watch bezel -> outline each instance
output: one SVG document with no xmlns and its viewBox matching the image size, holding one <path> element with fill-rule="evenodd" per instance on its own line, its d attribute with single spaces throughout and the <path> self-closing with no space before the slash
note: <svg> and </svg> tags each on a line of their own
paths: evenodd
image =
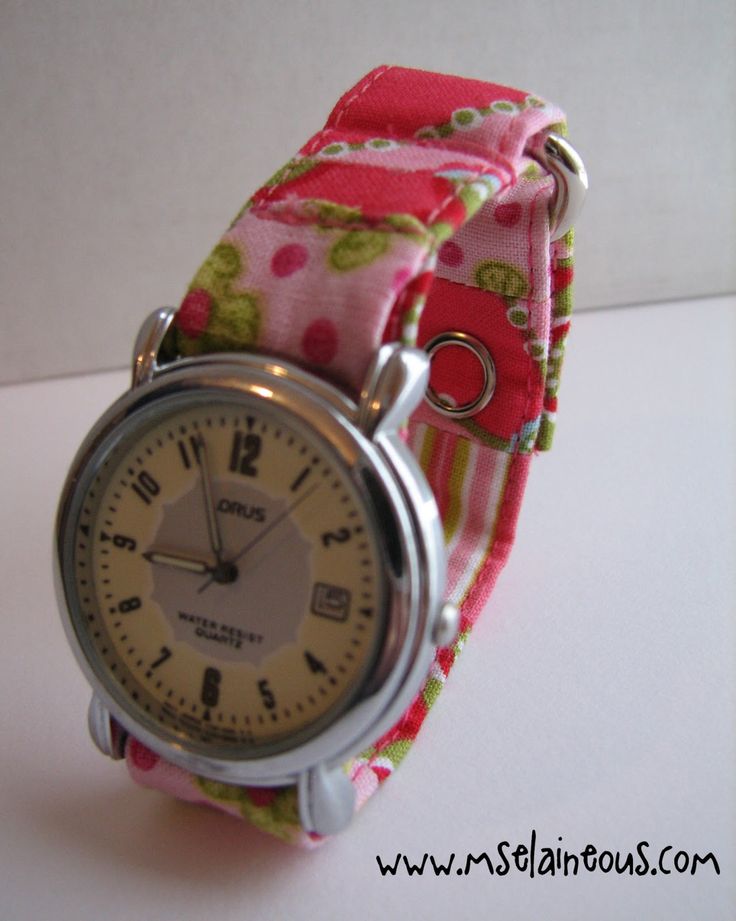
<svg viewBox="0 0 736 921">
<path fill-rule="evenodd" d="M 357 754 L 386 730 L 409 704 L 427 671 L 435 648 L 432 641 L 433 616 L 441 604 L 445 569 L 444 544 L 434 497 L 415 460 L 397 432 L 383 428 L 369 438 L 359 429 L 360 407 L 338 388 L 290 363 L 250 353 L 225 353 L 182 359 L 157 369 L 150 380 L 128 391 L 103 414 L 83 442 L 70 469 L 59 504 L 54 555 L 57 594 L 68 641 L 94 693 L 122 727 L 166 759 L 187 770 L 220 781 L 258 785 L 288 783 L 317 764 L 335 765 Z M 155 409 L 157 403 L 196 394 L 205 390 L 270 401 L 327 440 L 356 487 L 365 495 L 367 473 L 390 520 L 376 535 L 382 557 L 388 557 L 387 534 L 392 534 L 391 553 L 399 553 L 398 566 L 385 567 L 387 622 L 386 634 L 373 672 L 361 685 L 360 692 L 319 733 L 286 750 L 240 760 L 203 755 L 161 737 L 142 724 L 110 693 L 86 655 L 74 624 L 79 618 L 73 567 L 74 532 L 78 509 L 89 482 L 101 465 L 100 448 L 113 445 L 116 432 L 126 431 L 131 417 Z"/>
</svg>

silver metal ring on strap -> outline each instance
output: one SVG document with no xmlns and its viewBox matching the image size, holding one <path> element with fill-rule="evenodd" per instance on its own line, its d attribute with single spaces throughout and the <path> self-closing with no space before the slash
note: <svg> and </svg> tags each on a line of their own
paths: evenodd
<svg viewBox="0 0 736 921">
<path fill-rule="evenodd" d="M 479 361 L 483 374 L 483 384 L 481 390 L 473 400 L 459 405 L 450 401 L 446 395 L 439 395 L 431 386 L 427 387 L 425 398 L 437 411 L 446 416 L 454 418 L 464 418 L 477 414 L 489 403 L 495 390 L 496 378 L 495 366 L 489 351 L 482 342 L 470 334 L 458 331 L 449 331 L 435 336 L 426 343 L 424 348 L 431 360 L 438 351 L 449 346 L 459 346 L 471 352 Z"/>
<path fill-rule="evenodd" d="M 579 214 L 588 190 L 587 174 L 582 160 L 573 146 L 564 138 L 551 132 L 545 140 L 543 156 L 538 159 L 554 175 L 556 182 L 556 195 L 552 206 L 550 238 L 554 241 L 563 237 L 575 222 Z"/>
</svg>

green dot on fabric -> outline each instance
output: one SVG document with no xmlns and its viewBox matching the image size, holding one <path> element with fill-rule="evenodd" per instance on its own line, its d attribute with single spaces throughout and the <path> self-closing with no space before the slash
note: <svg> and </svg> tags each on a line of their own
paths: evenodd
<svg viewBox="0 0 736 921">
<path fill-rule="evenodd" d="M 232 279 L 242 272 L 244 265 L 244 255 L 230 243 L 220 243 L 213 250 L 205 261 L 200 267 L 192 282 L 190 288 L 202 288 L 218 298 L 228 287 Z"/>
<path fill-rule="evenodd" d="M 343 145 L 335 143 L 327 146 L 320 152 L 325 155 L 333 155 L 341 153 L 343 150 Z"/>
<path fill-rule="evenodd" d="M 429 229 L 438 244 L 442 243 L 449 239 L 456 232 L 456 228 L 448 222 L 439 221 L 433 224 Z"/>
<path fill-rule="evenodd" d="M 429 708 L 434 704 L 443 686 L 442 682 L 436 678 L 432 677 L 427 680 L 422 693 L 423 700 L 426 706 Z"/>
<path fill-rule="evenodd" d="M 449 123 L 437 126 L 437 132 L 440 137 L 445 138 L 451 136 L 454 132 L 452 125 Z"/>
<path fill-rule="evenodd" d="M 384 139 L 377 138 L 379 139 L 374 139 L 369 142 L 370 146 L 374 148 L 379 149 L 385 148 L 391 146 L 391 141 Z"/>
<path fill-rule="evenodd" d="M 330 265 L 339 272 L 348 271 L 368 265 L 372 263 L 387 251 L 389 243 L 389 238 L 388 234 L 376 231 L 351 230 L 344 234 L 331 248 L 328 255 Z"/>
<path fill-rule="evenodd" d="M 494 292 L 508 297 L 515 298 L 523 297 L 528 293 L 529 285 L 524 275 L 516 268 L 506 263 L 494 260 L 488 260 L 478 264 L 475 269 L 475 279 L 477 284 L 481 289 Z"/>
<path fill-rule="evenodd" d="M 218 802 L 237 802 L 246 799 L 246 792 L 244 788 L 229 784 L 211 780 L 197 776 L 196 781 L 201 790 L 207 795 Z"/>
<path fill-rule="evenodd" d="M 239 349 L 251 347 L 256 344 L 261 318 L 261 312 L 258 297 L 250 292 L 227 296 L 215 305 L 206 334 L 210 340 L 215 339 L 226 344 L 226 347 Z"/>
<path fill-rule="evenodd" d="M 389 759 L 396 768 L 406 755 L 411 747 L 411 739 L 400 739 L 385 746 L 380 752 L 381 756 Z"/>
<path fill-rule="evenodd" d="M 274 817 L 283 821 L 296 824 L 299 822 L 298 804 L 295 787 L 286 787 L 279 791 L 273 805 Z"/>
<path fill-rule="evenodd" d="M 569 316 L 572 312 L 573 301 L 572 290 L 572 286 L 568 286 L 560 291 L 556 292 L 554 296 L 555 314 L 556 317 L 563 316 Z"/>
<path fill-rule="evenodd" d="M 475 116 L 473 111 L 469 109 L 465 109 L 463 110 L 459 110 L 454 113 L 454 119 L 456 123 L 465 126 L 471 124 L 474 120 Z"/>
<path fill-rule="evenodd" d="M 479 188 L 472 185 L 468 185 L 461 189 L 458 196 L 465 206 L 467 217 L 468 219 L 473 216 L 487 199 L 487 194 L 484 194 Z"/>
<path fill-rule="evenodd" d="M 554 432 L 554 424 L 547 416 L 543 416 L 540 426 L 535 447 L 540 451 L 549 450 L 552 444 Z"/>
<path fill-rule="evenodd" d="M 407 235 L 416 236 L 422 238 L 426 235 L 426 228 L 419 218 L 407 213 L 388 214 L 385 218 L 385 222 L 399 232 Z"/>
<path fill-rule="evenodd" d="M 247 292 L 234 294 L 229 291 L 220 295 L 218 299 L 213 301 L 212 308 L 207 327 L 198 339 L 190 339 L 180 335 L 177 339 L 181 355 L 190 356 L 214 352 L 249 349 L 256 345 L 261 324 L 262 314 L 262 305 L 258 294 Z"/>
<path fill-rule="evenodd" d="M 318 161 L 306 157 L 304 158 L 295 158 L 277 171 L 265 184 L 266 187 L 272 187 L 297 178 L 308 172 L 316 166 Z"/>
<path fill-rule="evenodd" d="M 515 108 L 513 104 L 509 102 L 503 101 L 498 101 L 493 103 L 492 108 L 496 111 L 507 113 L 513 112 Z"/>
<path fill-rule="evenodd" d="M 516 308 L 509 311 L 507 315 L 510 322 L 515 326 L 523 329 L 527 323 L 527 312 L 519 308 Z"/>
<path fill-rule="evenodd" d="M 542 174 L 541 169 L 538 164 L 534 163 L 530 163 L 524 170 L 522 173 L 522 176 L 527 179 L 536 179 L 541 178 Z"/>
<path fill-rule="evenodd" d="M 214 274 L 221 278 L 230 279 L 239 274 L 241 269 L 242 262 L 240 253 L 232 244 L 220 243 L 215 247 L 210 256 L 208 261 Z"/>
<path fill-rule="evenodd" d="M 359 209 L 322 200 L 309 200 L 305 202 L 309 209 L 315 212 L 320 223 L 327 225 L 354 223 L 362 220 L 362 214 Z"/>
</svg>

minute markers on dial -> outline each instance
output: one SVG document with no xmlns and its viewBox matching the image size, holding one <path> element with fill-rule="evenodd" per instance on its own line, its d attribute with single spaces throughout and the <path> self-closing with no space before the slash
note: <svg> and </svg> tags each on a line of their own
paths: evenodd
<svg viewBox="0 0 736 921">
<path fill-rule="evenodd" d="M 373 545 L 359 530 L 369 530 L 348 472 L 336 467 L 319 447 L 270 417 L 201 407 L 169 418 L 111 469 L 95 504 L 85 506 L 78 535 L 80 564 L 93 559 L 98 582 L 90 614 L 102 614 L 89 627 L 91 640 L 101 652 L 111 679 L 143 710 L 152 714 L 165 730 L 193 740 L 266 747 L 307 726 L 337 703 L 362 673 L 366 647 L 375 648 L 373 622 L 357 609 L 377 601 L 371 585 L 363 586 L 361 576 L 372 572 L 364 558 L 374 561 Z M 304 619 L 303 634 L 292 644 L 285 628 L 259 625 L 258 632 L 275 631 L 274 660 L 264 660 L 254 640 L 241 638 L 251 657 L 229 652 L 235 645 L 224 637 L 250 637 L 249 619 L 268 609 L 269 593 L 282 583 L 302 587 L 303 599 L 295 587 L 292 609 Z M 333 627 L 310 614 L 311 588 L 319 581 L 342 584 L 355 601 L 346 624 Z M 218 582 L 215 548 L 242 578 L 225 593 L 196 594 L 203 582 Z M 262 516 L 227 514 L 217 505 L 224 499 L 240 508 L 263 506 Z M 195 622 L 182 619 L 181 611 L 219 624 L 195 635 Z M 208 484 L 220 541 L 207 515 Z M 199 439 L 206 441 L 207 457 L 203 466 Z M 86 577 L 85 569 L 79 569 L 78 584 Z M 253 457 L 258 438 L 263 450 Z M 284 610 L 284 604 L 275 604 L 274 613 Z M 357 646 L 349 641 L 354 637 L 364 641 Z M 307 568 L 294 565 L 308 558 Z M 110 574 L 109 589 L 101 583 Z M 211 681 L 219 671 L 222 682 Z M 230 467 L 235 452 L 236 470 Z"/>
<path fill-rule="evenodd" d="M 306 466 L 297 476 L 291 484 L 290 489 L 291 492 L 296 492 L 312 471 L 312 466 Z"/>
</svg>

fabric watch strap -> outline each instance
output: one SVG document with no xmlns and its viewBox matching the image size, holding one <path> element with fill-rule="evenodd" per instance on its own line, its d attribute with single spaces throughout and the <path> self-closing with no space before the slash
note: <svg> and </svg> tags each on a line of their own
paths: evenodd
<svg viewBox="0 0 736 921">
<path fill-rule="evenodd" d="M 550 447 L 556 407 L 556 392 L 571 308 L 572 234 L 550 241 L 550 209 L 556 181 L 538 162 L 547 132 L 564 133 L 564 116 L 558 109 L 527 93 L 488 83 L 396 67 L 380 67 L 369 74 L 339 100 L 324 129 L 248 201 L 196 275 L 180 307 L 168 348 L 180 356 L 225 350 L 255 349 L 288 357 L 355 392 L 381 341 L 423 345 L 441 332 L 468 332 L 487 347 L 496 368 L 496 389 L 488 405 L 470 418 L 447 417 L 427 403 L 410 420 L 408 438 L 435 492 L 443 522 L 448 555 L 448 599 L 461 607 L 460 633 L 453 647 L 439 649 L 423 688 L 398 723 L 347 766 L 360 807 L 405 756 L 479 614 L 510 551 L 532 452 Z M 213 805 L 293 843 L 312 845 L 319 839 L 299 827 L 295 788 L 238 787 L 197 777 L 162 760 L 132 737 L 125 748 L 132 779 L 186 800 Z M 472 352 L 453 346 L 437 353 L 432 363 L 432 390 L 463 405 L 483 386 L 481 367 Z"/>
</svg>

